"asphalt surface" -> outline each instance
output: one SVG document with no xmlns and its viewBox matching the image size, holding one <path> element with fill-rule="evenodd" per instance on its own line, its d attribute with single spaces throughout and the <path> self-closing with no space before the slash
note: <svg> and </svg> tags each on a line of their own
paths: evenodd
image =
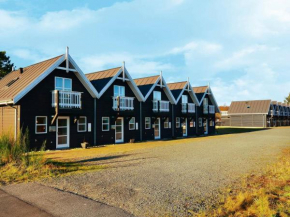
<svg viewBox="0 0 290 217">
<path fill-rule="evenodd" d="M 109 165 L 109 169 L 59 178 L 44 182 L 44 184 L 85 196 L 112 206 L 121 208 L 137 216 L 184 216 L 188 214 L 188 210 L 199 210 L 207 204 L 211 204 L 216 201 L 219 190 L 237 181 L 246 174 L 257 173 L 268 164 L 276 160 L 283 148 L 290 147 L 290 127 L 286 128 L 278 128 L 247 133 L 208 137 L 177 140 L 175 145 L 166 145 L 150 149 L 145 149 L 126 153 L 122 155 L 116 155 L 99 158 L 88 159 L 88 163 Z"/>
<path fill-rule="evenodd" d="M 11 217 L 48 217 L 52 216 L 71 217 L 112 217 L 128 217 L 133 216 L 121 209 L 117 208 L 98 202 L 70 193 L 62 191 L 35 183 L 23 183 L 21 184 L 5 186 L 0 189 L 0 216 Z"/>
</svg>

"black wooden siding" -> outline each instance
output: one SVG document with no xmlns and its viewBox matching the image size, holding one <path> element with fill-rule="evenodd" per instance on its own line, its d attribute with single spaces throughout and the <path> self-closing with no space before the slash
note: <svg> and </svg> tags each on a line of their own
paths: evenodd
<svg viewBox="0 0 290 217">
<path fill-rule="evenodd" d="M 115 120 L 119 117 L 124 117 L 124 141 L 125 143 L 130 141 L 130 139 L 135 139 L 135 141 L 140 141 L 140 103 L 129 86 L 126 81 L 124 82 L 118 79 L 113 82 L 113 83 L 97 101 L 96 118 L 97 116 L 97 133 L 96 131 L 97 139 L 97 145 L 108 144 L 115 144 L 115 129 L 111 129 L 111 125 L 115 125 Z M 125 86 L 125 97 L 135 97 L 134 102 L 134 111 L 114 111 L 112 107 L 113 107 L 114 85 Z M 110 117 L 110 131 L 102 131 L 102 117 Z M 129 130 L 129 122 L 131 117 L 135 117 L 135 123 L 138 123 L 138 130 Z"/>
<path fill-rule="evenodd" d="M 56 132 L 49 132 L 49 126 L 51 126 L 51 121 L 55 113 L 55 109 L 51 106 L 52 100 L 52 95 L 51 91 L 55 89 L 55 77 L 72 78 L 72 90 L 75 91 L 82 92 L 82 109 L 59 109 L 59 116 L 70 116 L 70 147 L 80 147 L 80 143 L 86 140 L 89 144 L 93 145 L 93 137 L 94 125 L 93 127 L 94 119 L 94 100 L 73 72 L 66 73 L 65 71 L 61 70 L 55 70 L 43 80 L 26 95 L 20 100 L 18 104 L 21 105 L 21 112 L 20 117 L 21 126 L 24 130 L 28 127 L 30 132 L 30 136 L 31 148 L 40 148 L 44 141 L 46 141 L 46 149 L 56 149 Z M 35 134 L 35 116 L 47 116 L 47 134 Z M 77 132 L 77 123 L 74 123 L 74 118 L 80 116 L 87 116 L 87 123 L 91 123 L 92 127 L 91 132 Z M 53 125 L 56 126 L 56 120 Z"/>
<path fill-rule="evenodd" d="M 197 112 L 198 118 L 203 118 L 203 121 L 208 120 L 208 134 L 215 134 L 215 113 L 213 114 L 203 114 L 203 101 L 199 107 L 197 107 Z M 198 135 L 202 135 L 204 134 L 204 130 L 203 126 L 201 127 L 199 127 L 199 123 L 197 119 L 196 124 L 197 128 L 198 126 L 197 132 L 198 130 Z M 208 105 L 214 105 L 210 98 L 206 94 L 205 98 L 208 98 Z M 214 123 L 214 126 L 210 126 L 210 121 L 211 119 Z"/>
</svg>

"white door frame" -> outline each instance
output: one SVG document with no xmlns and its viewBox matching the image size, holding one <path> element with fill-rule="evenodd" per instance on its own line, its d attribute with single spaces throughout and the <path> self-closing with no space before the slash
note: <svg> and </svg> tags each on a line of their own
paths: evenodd
<svg viewBox="0 0 290 217">
<path fill-rule="evenodd" d="M 60 116 L 57 118 L 56 125 L 56 146 L 57 150 L 59 148 L 69 148 L 70 146 L 70 117 L 68 116 Z M 58 145 L 58 120 L 61 119 L 66 119 L 67 121 L 67 144 L 62 145 Z"/>
<path fill-rule="evenodd" d="M 161 137 L 161 121 L 159 116 L 158 118 L 156 118 L 156 119 L 154 122 L 154 139 L 160 139 Z M 157 120 L 158 120 L 158 125 L 159 125 L 158 129 L 159 135 L 158 137 L 155 136 L 155 121 Z"/>
<path fill-rule="evenodd" d="M 118 117 L 115 122 L 115 143 L 123 143 L 124 141 L 124 118 L 122 117 Z M 117 119 L 121 119 L 122 126 L 121 124 L 122 128 L 122 139 L 118 140 L 116 138 L 116 134 L 117 126 L 116 121 L 117 123 Z"/>
<path fill-rule="evenodd" d="M 183 123 L 185 122 L 186 132 L 185 134 L 183 133 L 183 128 L 182 129 L 183 136 L 186 137 L 188 133 L 188 128 L 187 127 L 189 127 L 187 126 L 187 118 L 185 118 L 184 122 L 182 123 L 182 125 L 183 125 Z M 183 127 L 183 126 L 182 127 Z"/>
<path fill-rule="evenodd" d="M 203 122 L 203 124 L 206 123 L 206 131 L 204 131 L 204 134 L 207 135 L 208 133 L 208 119 L 206 118 L 205 120 L 207 121 Z M 203 127 L 204 129 L 204 124 Z"/>
</svg>

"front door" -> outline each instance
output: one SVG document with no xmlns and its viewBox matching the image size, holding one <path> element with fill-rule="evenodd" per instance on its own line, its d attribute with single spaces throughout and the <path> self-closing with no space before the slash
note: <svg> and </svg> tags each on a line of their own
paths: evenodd
<svg viewBox="0 0 290 217">
<path fill-rule="evenodd" d="M 56 132 L 56 148 L 69 148 L 69 132 L 70 128 L 69 123 L 69 117 L 58 117 L 57 121 Z"/>
<path fill-rule="evenodd" d="M 119 119 L 118 117 L 115 123 L 115 143 L 123 143 L 124 141 L 124 126 L 123 126 L 124 124 L 123 117 L 119 117 Z"/>
<path fill-rule="evenodd" d="M 156 139 L 160 139 L 161 138 L 160 133 L 160 118 L 156 118 L 156 120 L 154 122 L 154 138 Z"/>
<path fill-rule="evenodd" d="M 204 132 L 205 136 L 206 135 L 208 134 L 208 120 L 206 117 L 203 122 Z"/>
<path fill-rule="evenodd" d="M 186 137 L 187 135 L 187 118 L 185 118 L 182 124 L 183 136 Z"/>
</svg>

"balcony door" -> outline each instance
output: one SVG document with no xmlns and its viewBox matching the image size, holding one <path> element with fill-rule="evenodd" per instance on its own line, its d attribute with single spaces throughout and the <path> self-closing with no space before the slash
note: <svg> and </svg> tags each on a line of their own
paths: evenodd
<svg viewBox="0 0 290 217">
<path fill-rule="evenodd" d="M 124 141 L 124 121 L 123 117 L 119 117 L 119 119 L 118 117 L 115 123 L 115 143 L 123 143 Z"/>
<path fill-rule="evenodd" d="M 156 118 L 156 120 L 154 122 L 154 139 L 160 139 L 161 138 L 160 125 L 160 118 Z"/>
<path fill-rule="evenodd" d="M 69 121 L 69 117 L 58 117 L 56 124 L 56 148 L 69 148 L 69 134 L 70 128 Z"/>
<path fill-rule="evenodd" d="M 182 124 L 182 126 L 183 136 L 186 137 L 187 135 L 187 118 L 185 118 Z"/>
</svg>

